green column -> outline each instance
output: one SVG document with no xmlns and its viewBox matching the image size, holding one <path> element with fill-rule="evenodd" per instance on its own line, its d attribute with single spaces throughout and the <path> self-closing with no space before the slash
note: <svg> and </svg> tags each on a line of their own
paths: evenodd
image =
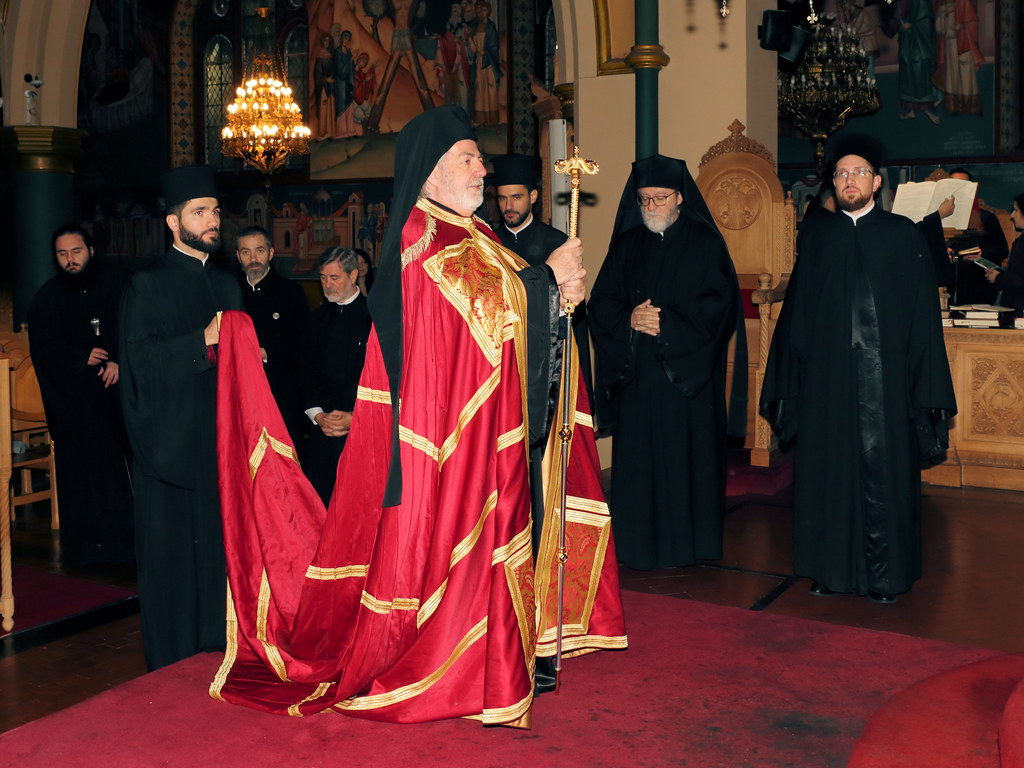
<svg viewBox="0 0 1024 768">
<path fill-rule="evenodd" d="M 13 202 L 11 244 L 13 248 L 13 324 L 16 331 L 26 320 L 27 310 L 39 287 L 54 274 L 54 259 L 51 247 L 51 235 L 61 225 L 74 222 L 73 162 L 80 152 L 84 132 L 76 129 L 51 126 L 9 126 L 0 129 L 0 148 L 9 158 L 12 175 Z"/>
<path fill-rule="evenodd" d="M 658 19 L 658 0 L 635 0 L 635 43 L 625 61 L 635 70 L 635 84 L 636 158 L 640 159 L 658 153 L 658 71 L 670 61 L 659 42 Z"/>
</svg>

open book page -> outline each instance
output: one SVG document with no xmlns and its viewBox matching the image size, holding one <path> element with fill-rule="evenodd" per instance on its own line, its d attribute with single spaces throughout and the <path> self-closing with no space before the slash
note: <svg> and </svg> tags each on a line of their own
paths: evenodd
<svg viewBox="0 0 1024 768">
<path fill-rule="evenodd" d="M 954 213 L 942 221 L 942 227 L 963 230 L 968 228 L 978 182 L 948 178 L 933 182 L 909 182 L 898 185 L 891 212 L 906 216 L 917 223 L 927 215 L 938 210 L 939 205 L 950 196 L 954 197 L 955 205 Z"/>
</svg>

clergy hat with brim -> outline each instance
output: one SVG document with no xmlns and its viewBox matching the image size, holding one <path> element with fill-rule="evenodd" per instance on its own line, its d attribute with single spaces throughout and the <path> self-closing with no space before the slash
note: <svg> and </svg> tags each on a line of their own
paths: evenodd
<svg viewBox="0 0 1024 768">
<path fill-rule="evenodd" d="M 168 171 L 163 178 L 163 193 L 165 208 L 169 210 L 182 203 L 199 198 L 218 197 L 213 169 L 207 165 L 194 165 L 174 168 Z"/>
<path fill-rule="evenodd" d="M 676 190 L 681 190 L 685 173 L 683 161 L 678 159 L 657 154 L 634 162 L 632 166 L 632 175 L 634 191 L 647 187 L 657 187 Z"/>
<path fill-rule="evenodd" d="M 864 158 L 871 166 L 873 172 L 878 173 L 884 159 L 884 152 L 880 141 L 870 136 L 857 134 L 852 134 L 839 137 L 829 143 L 828 150 L 829 166 L 833 168 L 840 159 L 849 155 L 854 155 Z"/>
<path fill-rule="evenodd" d="M 537 186 L 536 175 L 537 161 L 536 157 L 520 154 L 507 154 L 493 158 L 494 176 L 494 182 L 495 186 L 516 185 L 522 185 L 532 190 Z"/>
</svg>

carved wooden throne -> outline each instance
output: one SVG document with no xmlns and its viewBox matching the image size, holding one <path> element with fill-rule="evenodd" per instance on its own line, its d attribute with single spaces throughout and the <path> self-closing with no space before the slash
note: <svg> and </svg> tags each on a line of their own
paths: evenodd
<svg viewBox="0 0 1024 768">
<path fill-rule="evenodd" d="M 751 448 L 751 464 L 768 467 L 777 453 L 777 442 L 768 424 L 758 413 L 757 408 L 772 334 L 794 261 L 795 211 L 792 195 L 786 195 L 776 174 L 774 157 L 764 146 L 744 135 L 745 126 L 736 119 L 729 128 L 730 136 L 712 146 L 702 158 L 696 181 L 726 242 L 737 272 L 745 305 L 749 368 L 748 436 L 746 445 Z M 731 369 L 733 356 L 730 349 L 729 364 Z"/>
</svg>

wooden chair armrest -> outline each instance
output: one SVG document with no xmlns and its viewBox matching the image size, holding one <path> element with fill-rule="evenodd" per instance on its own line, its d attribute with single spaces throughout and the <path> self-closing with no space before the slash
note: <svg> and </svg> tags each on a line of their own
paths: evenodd
<svg viewBox="0 0 1024 768">
<path fill-rule="evenodd" d="M 770 284 L 770 275 L 763 273 L 759 278 L 760 288 L 753 291 L 751 295 L 751 300 L 753 304 L 757 305 L 778 303 L 784 300 L 787 287 L 788 287 L 788 278 L 783 278 L 778 285 L 773 288 L 766 287 Z"/>
</svg>

